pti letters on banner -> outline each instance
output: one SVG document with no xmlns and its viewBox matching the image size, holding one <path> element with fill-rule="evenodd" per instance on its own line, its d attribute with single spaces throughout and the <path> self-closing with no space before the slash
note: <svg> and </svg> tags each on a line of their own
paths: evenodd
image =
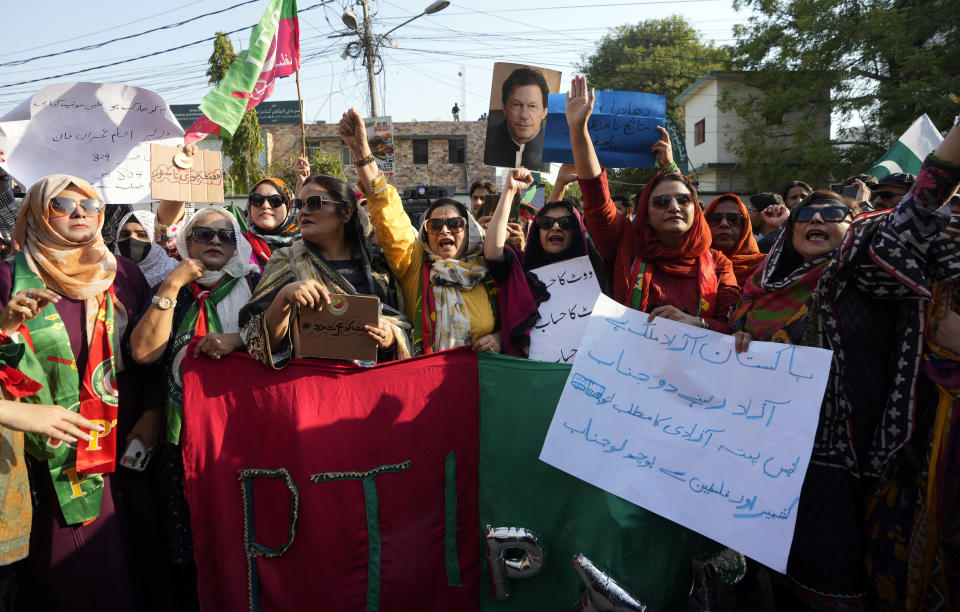
<svg viewBox="0 0 960 612">
<path fill-rule="evenodd" d="M 581 256 L 531 270 L 546 285 L 551 298 L 539 306 L 540 319 L 536 322 L 530 336 L 530 348 L 529 355 L 531 359 L 564 363 L 572 363 L 584 332 L 595 301 L 601 293 L 591 262 L 587 256 Z"/>
<path fill-rule="evenodd" d="M 368 137 L 368 142 L 372 154 L 376 159 L 378 168 L 388 177 L 393 176 L 394 168 L 394 142 L 392 117 L 376 117 L 363 119 Z"/>
<path fill-rule="evenodd" d="M 649 149 L 660 137 L 657 126 L 663 126 L 665 119 L 665 98 L 661 95 L 637 92 L 597 92 L 593 112 L 588 121 L 588 127 L 600 164 L 607 167 L 622 168 L 632 167 L 643 168 L 654 168 L 656 157 Z M 543 148 L 543 161 L 573 163 L 569 128 L 565 117 L 566 94 L 550 94 L 549 98 L 545 140 Z"/>
<path fill-rule="evenodd" d="M 794 529 L 801 487 L 809 461 L 831 359 L 831 351 L 783 344 L 752 342 L 747 353 L 735 353 L 733 337 L 659 318 L 647 324 L 647 315 L 600 296 L 592 314 L 541 452 L 545 462 L 724 544 L 781 572 L 785 571 Z"/>
<path fill-rule="evenodd" d="M 199 150 L 192 156 L 182 152 L 180 148 L 152 144 L 150 150 L 151 188 L 151 198 L 155 200 L 164 200 L 190 202 L 224 202 L 223 174 L 220 151 Z"/>
<path fill-rule="evenodd" d="M 88 181 L 95 187 L 107 203 L 137 203 L 150 201 L 151 174 L 149 145 L 153 143 L 174 146 L 181 141 L 184 132 L 162 98 L 150 90 L 117 84 L 76 82 L 51 85 L 42 89 L 0 119 L 0 149 L 4 150 L 7 161 L 2 167 L 16 180 L 27 187 L 53 172 L 73 175 Z"/>
<path fill-rule="evenodd" d="M 204 611 L 335 609 L 348 610 L 476 610 L 479 601 L 480 549 L 478 542 L 478 389 L 476 356 L 467 348 L 364 369 L 348 362 L 297 360 L 279 372 L 238 353 L 219 361 L 187 355 L 184 361 L 184 431 L 181 439 L 201 607 Z"/>
</svg>

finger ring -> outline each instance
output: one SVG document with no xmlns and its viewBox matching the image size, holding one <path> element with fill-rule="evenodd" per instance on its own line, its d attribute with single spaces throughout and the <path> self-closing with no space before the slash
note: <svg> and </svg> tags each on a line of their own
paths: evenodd
<svg viewBox="0 0 960 612">
<path fill-rule="evenodd" d="M 29 305 L 30 300 L 28 298 L 24 297 L 23 297 L 19 300 L 19 304 L 24 306 Z"/>
<path fill-rule="evenodd" d="M 213 355 L 212 355 L 214 359 L 220 359 L 220 357 L 219 353 L 213 353 Z"/>
</svg>

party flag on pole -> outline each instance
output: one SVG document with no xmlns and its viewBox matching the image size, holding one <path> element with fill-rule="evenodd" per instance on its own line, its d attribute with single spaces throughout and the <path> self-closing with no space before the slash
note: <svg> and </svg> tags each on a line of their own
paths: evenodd
<svg viewBox="0 0 960 612">
<path fill-rule="evenodd" d="M 252 30 L 248 49 L 241 52 L 232 64 L 224 77 L 203 99 L 200 105 L 202 114 L 186 132 L 184 139 L 186 145 L 195 143 L 208 135 L 217 135 L 230 139 L 239 125 L 245 111 L 252 109 L 272 94 L 276 78 L 291 75 L 300 68 L 299 31 L 296 0 L 271 0 L 259 22 Z"/>
<path fill-rule="evenodd" d="M 900 173 L 918 174 L 923 162 L 927 155 L 935 150 L 943 140 L 940 133 L 927 115 L 923 113 L 907 130 L 897 141 L 867 173 L 879 179 L 891 174 Z"/>
</svg>

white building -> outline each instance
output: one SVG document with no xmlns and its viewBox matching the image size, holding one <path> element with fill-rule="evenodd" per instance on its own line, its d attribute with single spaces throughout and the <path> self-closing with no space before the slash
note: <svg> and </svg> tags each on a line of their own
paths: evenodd
<svg viewBox="0 0 960 612">
<path fill-rule="evenodd" d="M 730 96 L 737 99 L 763 95 L 761 91 L 743 83 L 743 72 L 712 71 L 707 73 L 676 98 L 675 103 L 685 110 L 685 140 L 691 171 L 699 182 L 698 190 L 704 200 L 709 201 L 709 196 L 725 193 L 750 194 L 747 185 L 749 169 L 742 166 L 731 146 L 734 138 L 747 129 L 747 123 L 732 110 L 723 112 L 718 109 L 717 103 L 721 96 Z M 791 113 L 783 118 L 781 131 L 786 135 L 792 131 L 793 123 L 801 117 L 802 113 Z M 823 138 L 830 138 L 830 120 L 829 111 L 824 111 L 821 120 L 817 122 Z M 784 138 L 784 142 L 791 142 L 792 138 Z"/>
</svg>

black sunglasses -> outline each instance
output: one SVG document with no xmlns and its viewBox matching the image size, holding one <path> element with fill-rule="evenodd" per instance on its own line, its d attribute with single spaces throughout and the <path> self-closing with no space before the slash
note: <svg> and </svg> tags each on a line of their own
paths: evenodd
<svg viewBox="0 0 960 612">
<path fill-rule="evenodd" d="M 692 196 L 688 194 L 679 194 L 677 195 L 659 195 L 650 198 L 650 202 L 654 208 L 661 210 L 667 210 L 674 199 L 682 208 L 694 201 Z"/>
<path fill-rule="evenodd" d="M 436 218 L 427 219 L 425 224 L 428 232 L 435 233 L 439 233 L 445 225 L 452 233 L 458 233 L 463 230 L 466 224 L 466 219 L 462 217 L 458 216 L 444 219 Z"/>
<path fill-rule="evenodd" d="M 819 213 L 822 220 L 828 223 L 837 223 L 841 222 L 848 216 L 852 215 L 853 211 L 849 207 L 842 205 L 832 205 L 820 208 L 820 207 L 807 206 L 802 208 L 797 212 L 795 221 L 801 223 L 810 222 L 815 214 Z"/>
<path fill-rule="evenodd" d="M 197 226 L 192 229 L 191 238 L 198 243 L 209 243 L 215 235 L 221 244 L 236 245 L 236 236 L 234 230 L 222 229 L 214 230 L 213 228 L 202 226 Z"/>
<path fill-rule="evenodd" d="M 541 230 L 548 230 L 553 229 L 554 225 L 558 225 L 560 230 L 567 230 L 572 227 L 575 219 L 572 215 L 568 215 L 559 217 L 553 217 L 544 215 L 536 218 L 535 221 L 536 226 Z"/>
<path fill-rule="evenodd" d="M 325 206 L 332 206 L 345 205 L 348 203 L 341 201 L 328 199 L 321 196 L 311 196 L 304 199 L 293 199 L 293 205 L 294 207 L 308 214 L 319 211 Z"/>
<path fill-rule="evenodd" d="M 85 212 L 94 215 L 99 215 L 105 206 L 103 201 L 95 199 L 84 199 L 79 201 L 66 197 L 55 197 L 50 200 L 50 207 L 59 213 L 68 215 L 73 213 L 79 204 Z"/>
<path fill-rule="evenodd" d="M 255 193 L 249 196 L 248 201 L 250 205 L 257 207 L 262 207 L 266 201 L 268 202 L 272 208 L 277 208 L 284 204 L 284 198 L 278 194 L 267 196 Z"/>
<path fill-rule="evenodd" d="M 744 222 L 744 216 L 739 213 L 719 213 L 716 212 L 706 215 L 708 223 L 712 225 L 720 225 L 725 219 L 730 226 L 742 226 Z"/>
</svg>

